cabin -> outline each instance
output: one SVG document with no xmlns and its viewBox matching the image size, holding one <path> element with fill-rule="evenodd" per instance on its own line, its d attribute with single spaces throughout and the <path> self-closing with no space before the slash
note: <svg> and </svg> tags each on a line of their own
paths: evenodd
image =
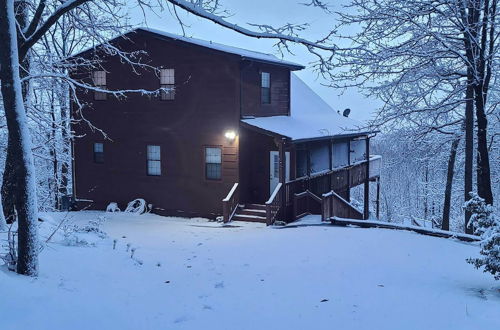
<svg viewBox="0 0 500 330">
<path fill-rule="evenodd" d="M 323 214 L 324 219 L 333 216 L 366 220 L 370 215 L 370 181 L 379 185 L 380 157 L 370 155 L 370 132 L 360 129 L 360 123 L 335 111 L 293 73 L 305 67 L 267 54 L 176 35 L 148 28 L 139 28 L 109 41 L 114 47 L 128 53 L 143 51 L 139 60 L 148 66 L 136 69 L 116 56 L 99 54 L 99 46 L 77 55 L 89 59 L 99 55 L 101 63 L 98 69 L 72 71 L 72 77 L 97 87 L 98 89 L 79 88 L 75 92 L 80 104 L 72 103 L 72 110 L 76 115 L 71 127 L 76 137 L 73 142 L 73 196 L 81 208 L 105 209 L 109 202 L 117 202 L 123 209 L 130 200 L 142 198 L 152 205 L 152 213 L 188 217 L 200 216 L 212 218 L 222 217 L 225 222 L 233 220 L 260 221 L 271 225 L 277 221 L 291 222 L 307 214 Z M 350 204 L 350 189 L 360 185 L 364 185 L 364 209 L 360 210 Z M 129 93 L 122 97 L 103 92 L 103 90 L 134 90 L 162 90 L 156 95 Z"/>
</svg>

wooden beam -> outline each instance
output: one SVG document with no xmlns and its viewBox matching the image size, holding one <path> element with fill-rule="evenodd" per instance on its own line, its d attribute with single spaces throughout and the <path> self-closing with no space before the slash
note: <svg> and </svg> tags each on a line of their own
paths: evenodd
<svg viewBox="0 0 500 330">
<path fill-rule="evenodd" d="M 286 154 L 285 149 L 286 139 L 282 138 L 279 144 L 279 182 L 282 183 L 282 188 L 279 193 L 280 195 L 280 205 L 281 213 L 285 218 L 286 208 L 286 191 L 285 187 L 286 181 Z"/>
<path fill-rule="evenodd" d="M 366 176 L 364 182 L 364 209 L 363 216 L 366 221 L 369 217 L 369 178 L 370 148 L 370 140 L 367 136 L 366 140 Z"/>
<path fill-rule="evenodd" d="M 376 182 L 376 215 L 377 219 L 380 219 L 380 179 L 381 178 L 377 177 Z"/>
</svg>

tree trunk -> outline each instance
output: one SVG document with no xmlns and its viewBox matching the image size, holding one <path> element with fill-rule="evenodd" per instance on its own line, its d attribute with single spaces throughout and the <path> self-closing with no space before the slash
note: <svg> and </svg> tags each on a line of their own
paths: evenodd
<svg viewBox="0 0 500 330">
<path fill-rule="evenodd" d="M 478 80 L 475 86 L 475 98 L 477 129 L 477 185 L 478 195 L 484 199 L 486 204 L 493 205 L 493 194 L 492 194 L 487 134 L 488 123 L 486 113 L 487 100 L 490 82 L 492 74 L 493 59 L 495 56 L 495 44 L 494 40 L 497 36 L 495 31 L 496 23 L 495 19 L 496 13 L 496 5 L 498 0 L 493 0 L 490 6 L 489 0 L 485 0 L 483 6 L 483 15 L 481 30 L 482 31 L 479 52 L 477 58 L 476 65 L 478 71 L 476 75 Z"/>
<path fill-rule="evenodd" d="M 3 192 L 1 201 L 3 210 L 7 223 L 11 224 L 16 221 L 15 204 L 15 196 L 11 192 L 15 190 L 15 178 L 12 158 L 13 150 L 9 139 L 8 137 L 7 150 L 7 154 L 1 190 Z M 14 6 L 16 22 L 21 29 L 27 28 L 28 23 L 27 16 L 28 4 L 26 1 L 14 1 Z M 30 60 L 28 56 L 26 56 L 19 71 L 20 78 L 26 77 L 29 73 Z M 26 104 L 29 88 L 29 84 L 26 80 L 22 85 L 23 100 Z M 21 35 L 17 34 L 18 38 Z"/>
<path fill-rule="evenodd" d="M 5 218 L 2 207 L 0 207 L 0 231 L 4 231 L 7 230 L 7 226 Z M 0 194 L 0 201 L 2 197 L 1 191 Z"/>
<path fill-rule="evenodd" d="M 453 140 L 451 147 L 447 170 L 447 177 L 444 197 L 444 201 L 442 223 L 442 229 L 449 231 L 450 229 L 450 215 L 451 203 L 452 187 L 454 175 L 454 169 L 457 151 L 460 139 L 459 136 Z"/>
<path fill-rule="evenodd" d="M 476 87 L 476 109 L 477 131 L 477 185 L 478 195 L 485 200 L 486 204 L 493 205 L 493 197 L 491 183 L 489 157 L 487 134 L 487 119 L 485 111 L 485 96 L 483 92 L 482 84 Z"/>
<path fill-rule="evenodd" d="M 6 154 L 5 166 L 3 174 L 1 191 L 1 195 L 2 211 L 7 223 L 12 224 L 15 220 L 15 206 L 14 194 L 12 193 L 15 189 L 14 170 L 12 158 L 13 158 L 10 143 L 11 145 L 10 138 L 8 138 L 7 155 Z"/>
<path fill-rule="evenodd" d="M 69 115 L 68 96 L 69 90 L 68 92 L 64 86 L 64 90 L 61 97 L 63 98 L 60 115 L 61 117 L 61 131 L 63 147 L 62 151 L 61 174 L 60 190 L 59 191 L 60 196 L 64 196 L 68 194 L 69 172 L 69 167 L 68 156 L 71 157 L 70 145 L 69 126 Z"/>
<path fill-rule="evenodd" d="M 9 141 L 12 152 L 9 165 L 13 167 L 15 186 L 15 190 L 8 193 L 15 194 L 15 209 L 17 213 L 18 227 L 18 249 L 17 272 L 21 274 L 36 276 L 38 271 L 38 254 L 39 250 L 37 230 L 37 207 L 35 177 L 30 135 L 24 103 L 19 70 L 20 70 L 17 42 L 14 0 L 0 0 L 0 58 L 1 69 L 0 76 L 2 81 L 1 90 L 7 124 Z"/>
<path fill-rule="evenodd" d="M 466 92 L 465 123 L 464 121 L 465 137 L 465 153 L 464 176 L 464 202 L 467 202 L 470 198 L 470 194 L 473 190 L 473 166 L 474 144 L 474 94 L 474 90 L 472 84 L 473 76 L 472 71 L 469 67 L 468 72 L 468 80 Z M 472 235 L 472 228 L 468 228 L 468 224 L 471 216 L 471 212 L 466 210 L 464 216 L 465 232 Z"/>
</svg>

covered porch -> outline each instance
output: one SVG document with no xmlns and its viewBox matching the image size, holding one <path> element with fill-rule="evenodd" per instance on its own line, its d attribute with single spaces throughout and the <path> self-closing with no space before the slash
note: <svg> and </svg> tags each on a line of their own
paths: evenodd
<svg viewBox="0 0 500 330">
<path fill-rule="evenodd" d="M 289 223 L 309 214 L 320 214 L 326 219 L 332 216 L 357 219 L 368 219 L 370 215 L 370 182 L 376 182 L 376 195 L 374 216 L 378 217 L 380 180 L 379 180 L 381 157 L 370 155 L 369 133 L 365 132 L 346 134 L 324 135 L 298 139 L 243 122 L 240 128 L 240 182 L 236 183 L 223 201 L 223 216 L 225 223 L 233 219 L 265 222 L 269 225 L 279 222 Z M 351 204 L 350 189 L 363 184 L 364 190 L 363 209 L 359 210 Z"/>
</svg>

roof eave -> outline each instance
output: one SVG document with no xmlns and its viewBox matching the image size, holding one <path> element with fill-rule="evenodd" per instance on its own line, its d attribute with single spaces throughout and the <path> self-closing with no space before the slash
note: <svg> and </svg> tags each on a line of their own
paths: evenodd
<svg viewBox="0 0 500 330">
<path fill-rule="evenodd" d="M 340 139 L 351 138 L 353 137 L 366 136 L 372 133 L 374 133 L 370 131 L 362 131 L 364 132 L 359 132 L 347 134 L 340 134 L 332 135 L 317 137 L 310 138 L 294 139 L 291 141 L 294 143 L 301 143 L 308 142 L 325 140 Z"/>
<path fill-rule="evenodd" d="M 267 61 L 265 60 L 254 58 L 253 57 L 241 56 L 241 59 L 244 60 L 262 63 L 276 66 L 280 66 L 289 68 L 292 71 L 296 71 L 300 70 L 305 69 L 305 66 L 297 64 L 282 62 Z"/>
</svg>

